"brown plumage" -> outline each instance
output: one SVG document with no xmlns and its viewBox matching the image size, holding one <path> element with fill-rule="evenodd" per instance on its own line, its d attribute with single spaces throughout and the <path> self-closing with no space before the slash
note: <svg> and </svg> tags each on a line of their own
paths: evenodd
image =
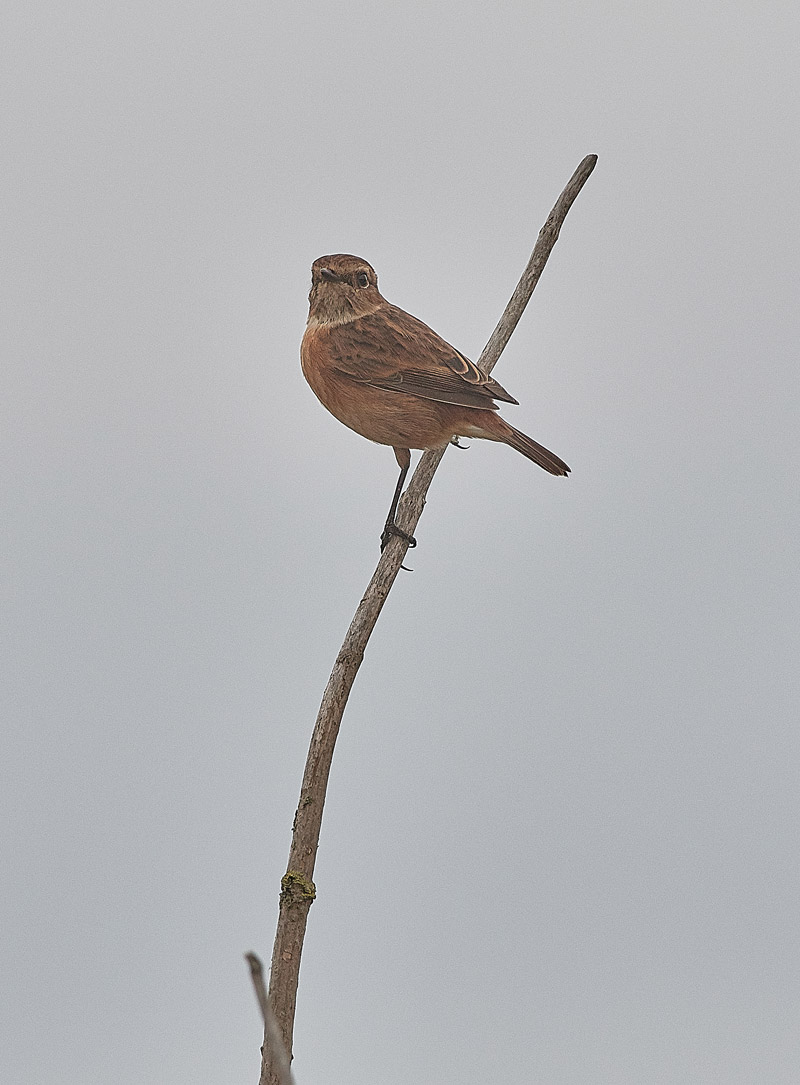
<svg viewBox="0 0 800 1085">
<path fill-rule="evenodd" d="M 413 540 L 394 523 L 395 510 L 410 463 L 410 449 L 438 449 L 459 436 L 481 438 L 506 443 L 553 475 L 567 475 L 570 469 L 560 458 L 500 418 L 496 401 L 518 403 L 492 376 L 488 376 L 420 320 L 386 301 L 378 290 L 376 273 L 366 261 L 351 255 L 321 256 L 312 266 L 309 318 L 301 347 L 302 368 L 307 381 L 324 406 L 345 425 L 374 442 L 392 446 L 401 471 L 382 539 L 382 548 L 393 533 L 414 546 Z"/>
</svg>

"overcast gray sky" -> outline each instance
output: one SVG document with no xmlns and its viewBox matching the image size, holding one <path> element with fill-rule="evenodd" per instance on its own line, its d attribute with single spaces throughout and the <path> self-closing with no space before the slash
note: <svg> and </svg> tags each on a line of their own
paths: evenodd
<svg viewBox="0 0 800 1085">
<path fill-rule="evenodd" d="M 334 761 L 301 978 L 294 1065 L 299 1085 L 721 1083 L 796 1083 L 800 1070 L 798 624 L 798 12 L 796 3 L 267 3 L 12 3 L 3 14 L 3 693 L 0 1079 L 15 1085 L 141 1085 L 257 1082 L 261 1028 L 242 952 L 269 955 L 305 752 L 328 669 L 371 572 L 397 469 L 391 451 L 365 442 L 325 413 L 303 381 L 298 360 L 312 259 L 327 252 L 355 252 L 377 267 L 382 292 L 476 358 L 505 304 L 552 203 L 585 153 L 600 162 L 569 216 L 536 294 L 495 373 L 521 404 L 502 413 L 570 463 L 570 479 L 552 478 L 507 448 L 482 442 L 445 456 L 417 533 L 419 542 L 381 617 L 351 699 Z"/>
</svg>

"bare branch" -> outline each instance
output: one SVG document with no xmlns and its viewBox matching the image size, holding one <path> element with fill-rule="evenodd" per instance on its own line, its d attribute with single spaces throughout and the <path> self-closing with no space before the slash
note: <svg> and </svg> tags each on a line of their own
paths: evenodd
<svg viewBox="0 0 800 1085">
<path fill-rule="evenodd" d="M 245 954 L 251 973 L 251 977 L 265 1026 L 263 1056 L 265 1051 L 269 1051 L 276 1070 L 278 1085 L 293 1085 L 293 1081 L 288 1058 L 277 1022 L 269 1004 L 264 978 L 262 962 L 255 953 L 250 952 Z"/>
<path fill-rule="evenodd" d="M 269 999 L 290 1059 L 301 953 L 309 909 L 315 895 L 313 876 L 328 778 L 342 716 L 368 641 L 409 546 L 397 536 L 386 547 L 352 621 L 324 692 L 311 741 L 295 820 L 287 873 L 282 880 L 279 918 L 271 965 Z M 487 373 L 493 368 L 527 305 L 569 209 L 597 163 L 595 154 L 585 157 L 560 196 L 543 227 L 522 278 L 478 361 Z M 398 524 L 412 535 L 424 508 L 426 493 L 446 449 L 438 449 L 424 453 L 398 509 Z M 265 1046 L 260 1085 L 283 1085 L 272 1056 L 271 1046 Z"/>
<path fill-rule="evenodd" d="M 525 310 L 558 237 L 565 218 L 574 201 L 596 165 L 597 155 L 588 155 L 580 164 L 558 199 L 540 232 L 530 259 L 499 321 L 482 352 L 477 364 L 488 374 L 492 371 Z M 421 516 L 429 486 L 445 452 L 445 448 L 426 452 L 421 458 L 399 506 L 397 522 L 403 530 L 412 535 Z M 405 553 L 404 543 L 399 541 L 390 550 L 400 550 L 400 561 Z"/>
</svg>

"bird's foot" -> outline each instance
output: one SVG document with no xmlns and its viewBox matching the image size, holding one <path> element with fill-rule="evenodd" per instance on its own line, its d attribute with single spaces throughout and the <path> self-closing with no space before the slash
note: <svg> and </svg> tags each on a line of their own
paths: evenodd
<svg viewBox="0 0 800 1085">
<path fill-rule="evenodd" d="M 417 544 L 416 539 L 411 535 L 404 531 L 393 521 L 387 521 L 381 536 L 381 553 L 386 547 L 391 537 L 395 536 L 406 542 L 409 548 L 414 548 Z"/>
<path fill-rule="evenodd" d="M 465 444 L 461 444 L 458 435 L 452 437 L 450 443 L 457 448 L 462 450 L 467 449 L 471 446 Z"/>
</svg>

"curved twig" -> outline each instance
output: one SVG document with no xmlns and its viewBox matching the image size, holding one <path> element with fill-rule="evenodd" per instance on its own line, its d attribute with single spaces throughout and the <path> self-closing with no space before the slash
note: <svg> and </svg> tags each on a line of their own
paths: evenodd
<svg viewBox="0 0 800 1085">
<path fill-rule="evenodd" d="M 269 998 L 287 1053 L 291 1053 L 300 959 L 309 908 L 315 896 L 313 876 L 328 778 L 342 716 L 368 641 L 409 546 L 397 536 L 386 547 L 352 621 L 324 692 L 310 744 L 295 820 L 287 873 L 282 880 L 279 917 L 271 965 Z M 591 154 L 582 161 L 562 193 L 541 230 L 527 266 L 505 310 L 477 363 L 488 373 L 493 368 L 526 307 L 571 206 L 596 164 L 597 157 Z M 446 448 L 425 452 L 399 505 L 398 524 L 412 536 L 423 510 L 428 489 Z M 265 1043 L 260 1085 L 281 1085 L 279 1070 L 271 1054 L 272 1045 Z"/>
</svg>

